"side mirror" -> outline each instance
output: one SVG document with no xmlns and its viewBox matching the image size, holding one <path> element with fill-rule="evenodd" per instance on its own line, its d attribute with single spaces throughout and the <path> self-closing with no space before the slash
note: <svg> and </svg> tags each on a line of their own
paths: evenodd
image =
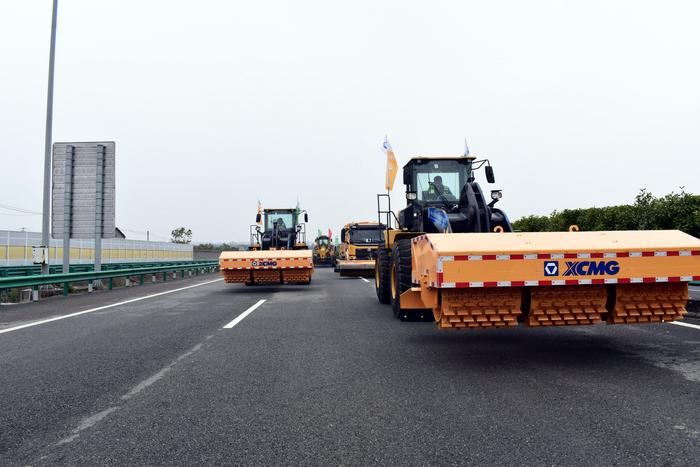
<svg viewBox="0 0 700 467">
<path fill-rule="evenodd" d="M 256 215 L 256 223 L 259 224 L 261 223 L 261 215 L 262 214 L 258 213 Z"/>
<path fill-rule="evenodd" d="M 304 213 L 304 222 L 306 223 L 310 222 L 308 220 L 308 213 Z"/>
<path fill-rule="evenodd" d="M 488 165 L 485 168 L 486 180 L 487 178 L 488 183 L 495 183 L 495 179 L 494 172 L 492 166 Z"/>
<path fill-rule="evenodd" d="M 403 172 L 403 184 L 406 185 L 410 185 L 412 182 L 412 173 L 410 165 L 409 167 L 404 167 Z"/>
</svg>

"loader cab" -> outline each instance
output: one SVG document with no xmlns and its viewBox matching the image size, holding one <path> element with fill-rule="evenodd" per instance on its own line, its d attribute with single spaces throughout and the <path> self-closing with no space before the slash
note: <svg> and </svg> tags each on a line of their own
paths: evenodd
<svg viewBox="0 0 700 467">
<path fill-rule="evenodd" d="M 258 228 L 258 242 L 262 250 L 279 249 L 299 249 L 306 246 L 305 241 L 305 223 L 308 219 L 307 213 L 296 209 L 265 209 L 262 214 L 258 214 L 256 221 L 262 224 L 262 228 Z M 303 221 L 301 218 L 303 212 Z"/>
<path fill-rule="evenodd" d="M 403 182 L 406 187 L 407 207 L 399 213 L 399 224 L 402 229 L 413 232 L 437 233 L 446 232 L 488 232 L 497 227 L 505 231 L 512 231 L 507 218 L 503 212 L 493 206 L 498 200 L 492 196 L 492 201 L 487 200 L 475 176 L 478 169 L 484 166 L 486 178 L 489 183 L 495 183 L 493 171 L 488 160 L 477 161 L 471 156 L 464 157 L 417 157 L 410 160 L 403 168 Z M 448 223 L 450 228 L 445 228 Z"/>
</svg>

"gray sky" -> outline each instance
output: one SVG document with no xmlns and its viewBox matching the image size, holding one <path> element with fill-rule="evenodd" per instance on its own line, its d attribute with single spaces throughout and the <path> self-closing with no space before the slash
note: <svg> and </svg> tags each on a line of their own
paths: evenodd
<svg viewBox="0 0 700 467">
<path fill-rule="evenodd" d="M 628 203 L 643 186 L 659 196 L 684 185 L 687 191 L 700 192 L 700 4 L 695 1 L 477 1 L 232 2 L 228 1 L 60 0 L 57 47 L 54 141 L 114 140 L 117 144 L 117 226 L 167 236 L 172 228 L 183 224 L 193 229 L 196 241 L 246 240 L 259 197 L 267 207 L 294 206 L 298 197 L 310 216 L 310 230 L 332 228 L 335 233 L 348 219 L 376 219 L 376 193 L 383 189 L 385 159 L 380 146 L 387 133 L 401 167 L 411 155 L 461 154 L 466 136 L 473 154 L 490 158 L 505 196 L 499 206 L 513 219 L 529 214 L 545 214 L 557 209 Z M 47 68 L 51 0 L 1 0 L 0 11 L 0 203 L 40 211 Z M 19 216 L 0 208 L 0 228 L 40 230 L 40 216 Z M 405 204 L 399 175 L 393 198 L 395 208 Z"/>
</svg>

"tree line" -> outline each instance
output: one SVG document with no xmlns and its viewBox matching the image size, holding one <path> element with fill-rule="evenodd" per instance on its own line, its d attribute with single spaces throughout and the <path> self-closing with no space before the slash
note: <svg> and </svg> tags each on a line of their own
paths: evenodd
<svg viewBox="0 0 700 467">
<path fill-rule="evenodd" d="M 566 209 L 542 216 L 532 215 L 523 217 L 512 223 L 514 230 L 527 232 L 550 231 L 564 231 L 574 224 L 584 231 L 617 230 L 656 230 L 677 229 L 700 238 L 700 195 L 685 192 L 682 187 L 680 193 L 672 192 L 664 196 L 656 197 L 643 188 L 637 195 L 633 204 L 575 209 Z"/>
</svg>

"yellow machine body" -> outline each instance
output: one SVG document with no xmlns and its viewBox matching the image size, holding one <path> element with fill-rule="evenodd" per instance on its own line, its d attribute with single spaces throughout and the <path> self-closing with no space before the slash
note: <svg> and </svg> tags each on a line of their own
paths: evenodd
<svg viewBox="0 0 700 467">
<path fill-rule="evenodd" d="M 380 225 L 376 222 L 366 221 L 348 222 L 341 231 L 341 242 L 338 248 L 336 263 L 335 267 L 337 272 L 342 276 L 363 276 L 372 277 L 374 274 L 376 253 L 381 243 L 357 243 L 351 241 L 351 229 L 361 228 L 376 229 L 382 232 Z"/>
<path fill-rule="evenodd" d="M 328 236 L 323 235 L 315 238 L 312 250 L 314 264 L 319 265 L 331 265 L 335 255 L 335 247 L 332 245 L 331 240 Z"/>
<path fill-rule="evenodd" d="M 250 245 L 248 251 L 225 251 L 220 254 L 219 263 L 221 273 L 226 283 L 242 283 L 247 285 L 266 284 L 309 284 L 314 270 L 312 255 L 305 240 L 305 222 L 309 220 L 306 212 L 296 208 L 286 208 L 284 209 L 259 209 L 256 218 L 256 224 L 250 225 Z M 286 227 L 279 227 L 282 222 Z"/>
</svg>

